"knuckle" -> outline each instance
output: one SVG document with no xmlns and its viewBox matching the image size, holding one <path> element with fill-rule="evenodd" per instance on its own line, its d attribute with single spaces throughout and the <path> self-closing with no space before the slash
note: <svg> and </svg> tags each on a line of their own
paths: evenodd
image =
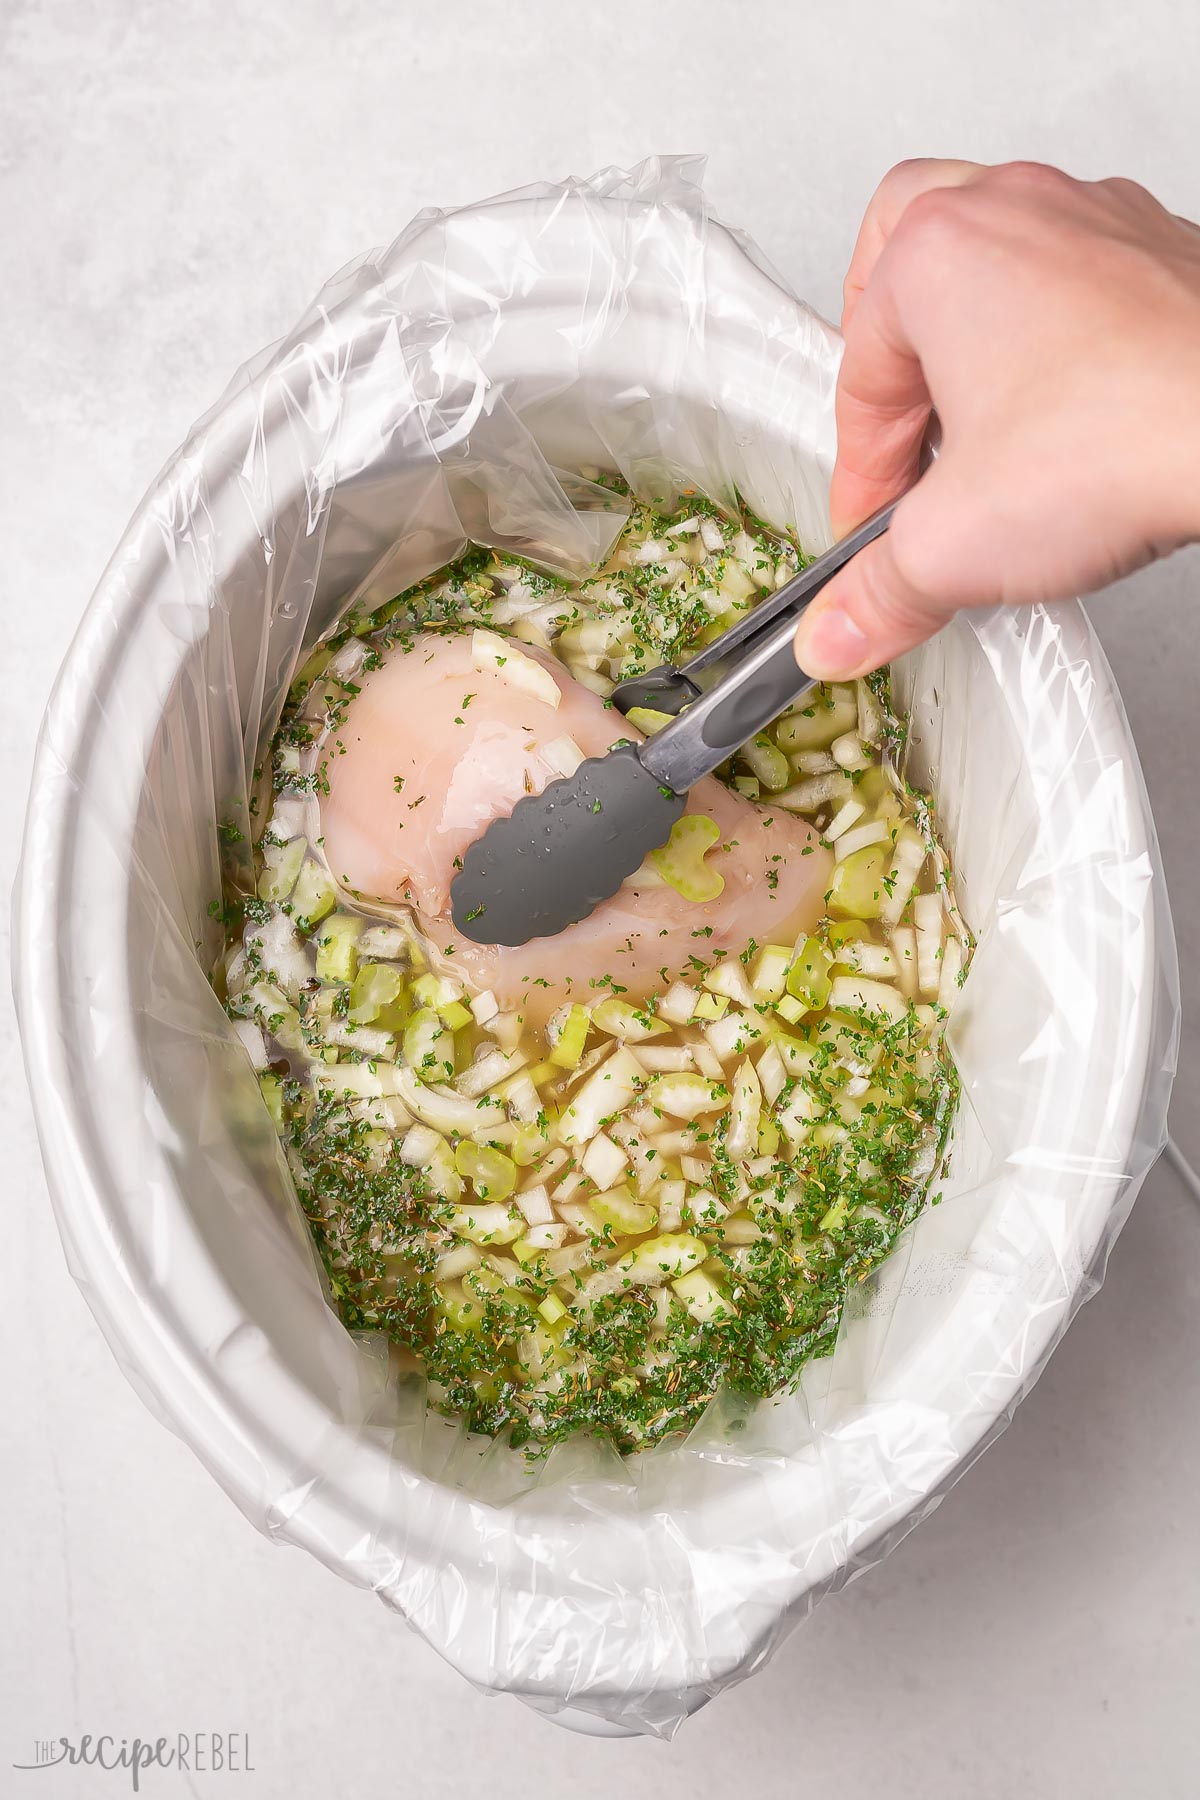
<svg viewBox="0 0 1200 1800">
<path fill-rule="evenodd" d="M 1131 202 L 1140 207 L 1149 205 L 1157 207 L 1158 203 L 1143 185 L 1127 177 L 1121 176 L 1112 176 L 1098 181 L 1094 186 L 1116 199 Z"/>
<path fill-rule="evenodd" d="M 1073 178 L 1054 166 L 1030 160 L 1017 160 L 998 166 L 993 172 L 992 181 L 997 188 L 1026 197 L 1035 196 L 1054 197 L 1075 189 L 1078 185 Z"/>
<path fill-rule="evenodd" d="M 931 238 L 942 240 L 959 235 L 964 215 L 964 200 L 961 188 L 937 187 L 921 193 L 912 200 L 905 210 L 901 229 L 910 240 L 926 246 Z"/>
</svg>

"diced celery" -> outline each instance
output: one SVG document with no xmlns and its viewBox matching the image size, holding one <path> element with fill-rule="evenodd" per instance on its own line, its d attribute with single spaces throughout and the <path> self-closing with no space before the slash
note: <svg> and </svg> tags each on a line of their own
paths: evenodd
<svg viewBox="0 0 1200 1800">
<path fill-rule="evenodd" d="M 452 1213 L 447 1222 L 452 1233 L 479 1245 L 509 1244 L 522 1235 L 524 1230 L 524 1220 L 513 1216 L 507 1206 L 499 1203 L 485 1203 L 459 1207 Z"/>
<path fill-rule="evenodd" d="M 871 926 L 861 919 L 848 919 L 829 923 L 826 934 L 829 947 L 833 954 L 833 966 L 845 968 L 853 967 L 852 963 L 845 960 L 839 953 L 850 943 L 871 941 Z"/>
<path fill-rule="evenodd" d="M 699 995 L 693 1011 L 693 1019 L 701 1021 L 711 1021 L 721 1018 L 729 1007 L 729 998 L 725 995 L 719 995 L 706 991 Z"/>
<path fill-rule="evenodd" d="M 761 1156 L 773 1157 L 778 1153 L 780 1142 L 780 1132 L 775 1123 L 769 1118 L 765 1118 L 760 1122 L 757 1147 L 757 1154 Z"/>
<path fill-rule="evenodd" d="M 258 896 L 273 904 L 281 904 L 289 898 L 296 883 L 307 849 L 307 841 L 302 837 L 298 837 L 281 846 L 265 842 L 262 846 L 264 865 L 258 881 Z"/>
<path fill-rule="evenodd" d="M 455 1166 L 453 1154 L 448 1143 L 440 1138 L 437 1146 L 432 1150 L 423 1166 L 423 1170 L 430 1187 L 444 1199 L 455 1203 L 462 1198 L 463 1182 Z"/>
<path fill-rule="evenodd" d="M 461 1334 L 478 1332 L 483 1326 L 483 1303 L 481 1299 L 468 1294 L 459 1283 L 446 1283 L 441 1287 L 439 1304 L 449 1326 L 454 1331 Z"/>
<path fill-rule="evenodd" d="M 357 941 L 364 921 L 353 915 L 335 912 L 323 922 L 315 935 L 317 944 L 316 975 L 321 981 L 353 982 L 357 969 Z"/>
<path fill-rule="evenodd" d="M 790 1024 L 796 1024 L 803 1018 L 809 1009 L 793 996 L 786 994 L 776 1004 L 775 1011 Z"/>
<path fill-rule="evenodd" d="M 373 1023 L 379 1016 L 381 1008 L 397 1000 L 402 990 L 403 980 L 401 972 L 392 964 L 366 963 L 360 966 L 351 988 L 348 1017 L 357 1024 Z"/>
<path fill-rule="evenodd" d="M 528 1167 L 535 1163 L 546 1147 L 546 1137 L 537 1123 L 521 1121 L 516 1124 L 510 1151 L 513 1161 L 519 1167 Z"/>
<path fill-rule="evenodd" d="M 819 1010 L 827 1004 L 831 988 L 830 970 L 832 961 L 829 951 L 815 938 L 810 937 L 798 946 L 786 978 L 787 993 L 806 1010 Z"/>
<path fill-rule="evenodd" d="M 657 1222 L 657 1214 L 653 1205 L 635 1200 L 628 1187 L 621 1186 L 594 1196 L 588 1203 L 601 1225 L 610 1225 L 618 1235 L 632 1236 L 653 1229 Z"/>
<path fill-rule="evenodd" d="M 632 1283 L 652 1285 L 683 1275 L 703 1262 L 708 1254 L 708 1248 L 701 1239 L 691 1234 L 679 1232 L 661 1234 L 644 1242 L 622 1259 L 619 1265 Z"/>
<path fill-rule="evenodd" d="M 891 844 L 876 844 L 862 849 L 847 857 L 835 866 L 828 902 L 829 912 L 845 918 L 874 919 L 879 917 L 888 897 L 884 882 L 893 857 Z"/>
<path fill-rule="evenodd" d="M 507 1199 L 516 1185 L 517 1167 L 511 1158 L 494 1148 L 465 1140 L 459 1143 L 455 1152 L 455 1165 L 459 1174 L 470 1182 L 481 1199 L 495 1202 Z"/>
<path fill-rule="evenodd" d="M 705 903 L 718 897 L 724 891 L 724 877 L 705 861 L 705 855 L 720 841 L 721 831 L 715 820 L 704 814 L 687 814 L 673 823 L 667 844 L 650 853 L 649 861 L 663 879 L 684 898 L 695 903 Z"/>
<path fill-rule="evenodd" d="M 745 798 L 757 801 L 761 793 L 761 784 L 757 777 L 740 775 L 734 777 L 732 784 L 735 790 Z"/>
<path fill-rule="evenodd" d="M 259 1076 L 260 1090 L 272 1120 L 277 1129 L 282 1130 L 285 1121 L 282 1078 L 276 1075 L 265 1073 Z"/>
<path fill-rule="evenodd" d="M 303 863 L 290 898 L 294 918 L 300 927 L 310 929 L 334 909 L 337 899 L 336 888 L 323 868 L 316 860 L 310 859 Z"/>
<path fill-rule="evenodd" d="M 821 1217 L 817 1228 L 823 1232 L 835 1233 L 840 1230 L 845 1220 L 848 1210 L 848 1203 L 844 1196 L 839 1196 Z"/>
<path fill-rule="evenodd" d="M 728 1097 L 721 1085 L 696 1074 L 684 1073 L 672 1073 L 658 1076 L 652 1080 L 647 1091 L 647 1100 L 652 1107 L 673 1117 L 691 1120 L 704 1113 L 719 1110 Z"/>
<path fill-rule="evenodd" d="M 742 747 L 739 755 L 762 785 L 771 792 L 780 791 L 787 787 L 791 779 L 791 771 L 787 758 L 765 733 L 761 733 Z"/>
<path fill-rule="evenodd" d="M 702 1324 L 717 1323 L 737 1317 L 737 1309 L 722 1293 L 711 1276 L 704 1269 L 697 1269 L 672 1282 L 672 1289 L 693 1319 Z"/>
<path fill-rule="evenodd" d="M 592 1008 L 591 1021 L 602 1031 L 621 1040 L 636 1043 L 661 1035 L 669 1029 L 668 1025 L 626 1002 L 616 998 L 608 998 Z"/>
<path fill-rule="evenodd" d="M 538 1311 L 547 1324 L 553 1326 L 568 1317 L 568 1309 L 556 1295 L 550 1294 L 538 1306 Z"/>
<path fill-rule="evenodd" d="M 559 1036 L 549 1054 L 549 1062 L 557 1069 L 569 1069 L 577 1067 L 583 1055 L 591 1023 L 591 1015 L 584 1005 L 572 1004 L 562 1024 Z"/>
<path fill-rule="evenodd" d="M 646 736 L 650 736 L 673 721 L 673 715 L 650 707 L 635 706 L 630 709 L 626 716 L 631 724 Z"/>
<path fill-rule="evenodd" d="M 450 1030 L 459 1030 L 471 1023 L 473 1015 L 462 1001 L 462 990 L 457 984 L 444 977 L 426 972 L 414 980 L 412 989 L 414 997 L 422 1007 L 429 1008 L 436 1012 Z"/>
<path fill-rule="evenodd" d="M 806 699 L 805 705 L 780 719 L 775 727 L 775 740 L 784 750 L 793 751 L 805 749 L 826 748 L 856 724 L 858 719 L 858 704 L 855 687 L 838 685 Z"/>
<path fill-rule="evenodd" d="M 750 983 L 758 1002 L 775 1002 L 784 994 L 788 971 L 792 958 L 792 949 L 786 945 L 768 944 L 762 948 L 750 972 Z"/>
</svg>

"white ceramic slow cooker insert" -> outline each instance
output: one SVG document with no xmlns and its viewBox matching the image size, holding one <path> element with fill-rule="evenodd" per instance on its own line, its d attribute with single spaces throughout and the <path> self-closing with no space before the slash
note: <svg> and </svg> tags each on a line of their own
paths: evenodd
<svg viewBox="0 0 1200 1800">
<path fill-rule="evenodd" d="M 1078 608 L 960 620 L 897 672 L 913 728 L 912 774 L 932 782 L 978 951 L 953 1034 L 965 1092 L 943 1196 L 853 1306 L 835 1357 L 815 1366 L 800 1396 L 630 1468 L 567 1451 L 531 1483 L 508 1454 L 473 1457 L 450 1426 L 390 1400 L 379 1368 L 329 1314 L 253 1079 L 205 983 L 197 949 L 216 888 L 214 809 L 263 727 L 256 693 L 277 694 L 292 670 L 281 649 L 302 617 L 310 643 L 356 586 L 392 591 L 452 533 L 431 497 L 430 436 L 401 353 L 414 324 L 411 280 L 399 305 L 394 251 L 333 284 L 262 380 L 237 381 L 147 496 L 86 615 L 53 697 L 37 764 L 20 891 L 16 978 L 34 1102 L 67 1257 L 111 1345 L 150 1406 L 188 1442 L 254 1524 L 393 1603 L 469 1678 L 591 1727 L 662 1732 L 761 1659 L 811 1603 L 895 1542 L 1006 1419 L 1086 1292 L 1157 1144 L 1169 1081 L 1171 1025 L 1161 973 L 1174 955 L 1153 834 L 1135 755 L 1109 673 Z M 557 469 L 665 460 L 700 479 L 719 469 L 764 516 L 795 523 L 807 548 L 824 545 L 838 339 L 711 220 L 702 232 L 640 198 L 567 189 L 426 220 L 403 240 L 404 270 L 425 267 L 444 365 L 476 364 Z M 313 406 L 315 369 L 337 387 L 329 422 Z M 632 270 L 618 297 L 597 269 Z M 297 454 L 297 412 L 317 456 Z"/>
</svg>

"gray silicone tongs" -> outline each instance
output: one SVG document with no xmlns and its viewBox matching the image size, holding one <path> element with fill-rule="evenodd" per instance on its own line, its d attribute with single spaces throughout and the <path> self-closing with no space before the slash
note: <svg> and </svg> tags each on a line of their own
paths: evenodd
<svg viewBox="0 0 1200 1800">
<path fill-rule="evenodd" d="M 612 896 L 652 850 L 662 846 L 685 809 L 687 791 L 816 684 L 795 662 L 793 639 L 799 611 L 861 550 L 887 530 L 898 501 L 885 505 L 678 670 L 668 665 L 619 683 L 611 698 L 622 713 L 640 705 L 678 715 L 644 743 L 620 743 L 604 755 L 584 760 L 574 773 L 519 801 L 510 815 L 495 820 L 469 848 L 449 890 L 456 929 L 475 942 L 513 946 L 557 934 Z M 737 664 L 706 690 L 695 679 L 735 657 Z"/>
</svg>

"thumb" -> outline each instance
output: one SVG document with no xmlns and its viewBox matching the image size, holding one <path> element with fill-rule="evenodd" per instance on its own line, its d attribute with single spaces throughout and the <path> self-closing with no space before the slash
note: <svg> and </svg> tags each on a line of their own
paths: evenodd
<svg viewBox="0 0 1200 1800">
<path fill-rule="evenodd" d="M 934 467 L 896 510 L 891 528 L 856 555 L 811 602 L 798 623 L 794 641 L 796 660 L 804 671 L 822 680 L 847 680 L 872 671 L 930 638 L 947 622 L 957 608 L 953 601 L 917 586 L 897 563 L 898 527 L 903 513 L 906 527 L 928 528 L 934 491 L 944 470 Z"/>
</svg>

